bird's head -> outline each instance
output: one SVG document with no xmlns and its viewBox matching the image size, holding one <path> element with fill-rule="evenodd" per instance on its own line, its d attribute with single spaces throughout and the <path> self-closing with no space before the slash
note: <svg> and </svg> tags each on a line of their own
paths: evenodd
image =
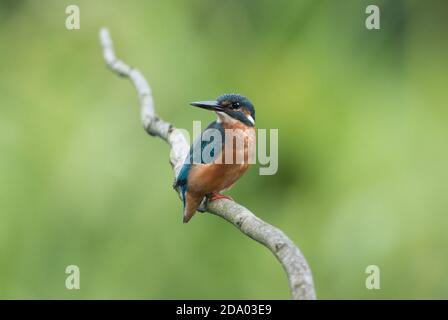
<svg viewBox="0 0 448 320">
<path fill-rule="evenodd" d="M 218 114 L 218 118 L 223 122 L 227 122 L 238 121 L 248 126 L 254 127 L 255 123 L 255 111 L 254 107 L 250 101 L 246 97 L 236 94 L 226 94 L 219 96 L 216 100 L 210 101 L 201 101 L 189 103 L 193 106 L 203 108 L 209 110 L 214 111 Z"/>
</svg>

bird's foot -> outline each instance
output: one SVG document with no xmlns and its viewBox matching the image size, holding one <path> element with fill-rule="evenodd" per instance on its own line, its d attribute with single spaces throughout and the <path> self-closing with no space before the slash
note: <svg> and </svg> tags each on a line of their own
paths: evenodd
<svg viewBox="0 0 448 320">
<path fill-rule="evenodd" d="M 197 209 L 197 211 L 201 212 L 205 212 L 208 210 L 206 210 L 208 203 L 217 200 L 222 199 L 226 199 L 231 201 L 235 201 L 229 196 L 228 196 L 215 192 L 216 193 L 212 193 L 204 197 L 199 206 Z"/>
<path fill-rule="evenodd" d="M 207 197 L 204 197 L 201 202 L 198 208 L 197 207 L 197 211 L 201 212 L 203 212 L 201 213 L 206 212 L 207 203 L 208 201 Z"/>
<path fill-rule="evenodd" d="M 221 199 L 226 199 L 231 201 L 235 201 L 229 196 L 228 196 L 215 192 L 213 193 L 211 193 L 208 197 L 208 202 L 209 202 Z"/>
</svg>

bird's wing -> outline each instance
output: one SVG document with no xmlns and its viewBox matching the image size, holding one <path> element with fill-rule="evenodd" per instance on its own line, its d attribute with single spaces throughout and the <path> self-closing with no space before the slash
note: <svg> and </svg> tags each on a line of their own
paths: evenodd
<svg viewBox="0 0 448 320">
<path fill-rule="evenodd" d="M 193 164 L 204 164 L 213 162 L 221 153 L 221 148 L 212 148 L 210 153 L 205 160 L 202 155 L 203 150 L 209 145 L 214 142 L 214 136 L 212 135 L 210 139 L 203 140 L 202 137 L 207 130 L 212 129 L 217 130 L 221 136 L 221 141 L 223 145 L 225 137 L 224 129 L 221 124 L 215 121 L 208 126 L 194 142 L 190 148 L 190 151 L 186 158 L 184 163 L 176 179 L 175 187 L 180 187 L 182 192 L 182 196 L 184 199 L 184 194 L 186 190 L 187 181 L 188 175 Z M 194 149 L 196 153 L 200 154 L 200 159 L 198 158 L 200 162 L 195 160 L 198 156 L 194 157 Z"/>
<path fill-rule="evenodd" d="M 222 144 L 224 144 L 225 135 L 224 130 L 220 122 L 214 121 L 207 128 L 202 131 L 201 135 L 197 137 L 193 144 L 190 148 L 189 157 L 190 163 L 195 164 L 205 164 L 213 162 L 220 154 L 222 150 Z M 216 148 L 212 148 L 210 154 L 204 154 L 205 159 L 202 157 L 204 150 L 207 146 L 214 147 L 213 143 L 219 143 L 217 146 L 217 151 Z M 214 130 L 214 132 L 220 135 L 221 140 L 216 142 L 213 134 L 208 137 L 207 133 L 208 130 Z M 197 155 L 192 154 L 197 151 Z"/>
</svg>

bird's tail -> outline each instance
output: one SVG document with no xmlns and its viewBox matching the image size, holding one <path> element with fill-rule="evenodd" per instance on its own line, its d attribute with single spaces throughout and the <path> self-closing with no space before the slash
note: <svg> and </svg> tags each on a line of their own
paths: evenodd
<svg viewBox="0 0 448 320">
<path fill-rule="evenodd" d="M 197 210 L 203 198 L 202 196 L 194 196 L 186 192 L 185 197 L 185 202 L 183 216 L 183 223 L 187 223 L 193 217 Z"/>
</svg>

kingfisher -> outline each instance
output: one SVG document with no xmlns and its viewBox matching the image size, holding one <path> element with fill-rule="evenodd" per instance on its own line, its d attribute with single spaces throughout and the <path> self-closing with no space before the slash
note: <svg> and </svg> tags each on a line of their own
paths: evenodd
<svg viewBox="0 0 448 320">
<path fill-rule="evenodd" d="M 212 101 L 205 101 L 191 102 L 190 105 L 196 107 L 215 112 L 217 116 L 217 120 L 211 123 L 201 134 L 190 147 L 190 151 L 185 160 L 175 180 L 174 187 L 179 191 L 183 204 L 183 222 L 187 223 L 195 214 L 203 200 L 208 202 L 220 199 L 231 199 L 220 192 L 230 189 L 241 176 L 246 172 L 250 165 L 251 150 L 250 145 L 254 146 L 255 140 L 255 109 L 252 103 L 244 96 L 237 94 L 225 94 Z M 207 140 L 202 138 L 212 131 L 218 133 L 218 139 L 214 138 Z M 202 157 L 202 152 L 208 148 L 212 150 L 207 157 Z M 200 160 L 195 156 L 195 152 L 200 153 Z M 234 137 L 238 141 L 244 143 L 234 143 Z M 213 142 L 215 142 L 215 148 L 210 148 Z M 229 130 L 232 138 L 228 139 Z M 234 153 L 230 155 L 226 154 L 230 152 Z M 229 164 L 228 158 L 232 159 Z"/>
</svg>

